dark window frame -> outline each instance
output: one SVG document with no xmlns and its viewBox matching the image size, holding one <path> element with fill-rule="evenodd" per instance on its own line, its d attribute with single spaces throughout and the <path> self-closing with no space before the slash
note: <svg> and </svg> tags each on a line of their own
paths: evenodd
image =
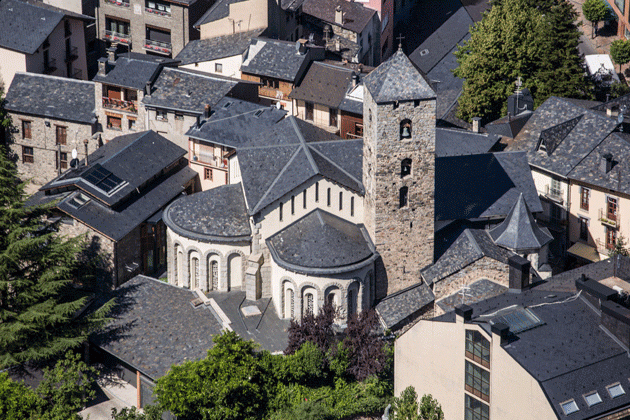
<svg viewBox="0 0 630 420">
<path fill-rule="evenodd" d="M 56 145 L 66 145 L 67 143 L 67 127 L 65 126 L 61 126 L 57 125 L 55 126 L 56 140 Z"/>
<path fill-rule="evenodd" d="M 32 139 L 32 121 L 28 120 L 22 120 L 22 138 L 25 139 Z"/>
<path fill-rule="evenodd" d="M 22 163 L 34 163 L 34 148 L 30 146 L 22 146 Z"/>
</svg>

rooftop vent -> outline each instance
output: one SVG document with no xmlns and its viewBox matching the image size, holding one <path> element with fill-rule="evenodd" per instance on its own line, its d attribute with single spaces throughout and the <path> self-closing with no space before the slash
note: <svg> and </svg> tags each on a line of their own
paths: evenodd
<svg viewBox="0 0 630 420">
<path fill-rule="evenodd" d="M 343 25 L 343 12 L 341 6 L 337 6 L 335 10 L 335 23 L 339 25 Z"/>
<path fill-rule="evenodd" d="M 605 153 L 601 155 L 600 162 L 600 171 L 604 174 L 606 174 L 610 172 L 612 168 L 613 164 L 613 155 L 610 153 Z"/>
<path fill-rule="evenodd" d="M 420 55 L 421 57 L 426 55 L 429 54 L 429 50 L 427 49 L 422 49 L 424 50 L 420 51 Z"/>
</svg>

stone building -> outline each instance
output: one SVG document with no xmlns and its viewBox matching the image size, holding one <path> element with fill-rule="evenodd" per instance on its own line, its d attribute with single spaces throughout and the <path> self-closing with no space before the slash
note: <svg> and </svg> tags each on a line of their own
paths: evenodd
<svg viewBox="0 0 630 420">
<path fill-rule="evenodd" d="M 76 167 L 68 170 L 45 185 L 27 201 L 27 205 L 37 205 L 56 201 L 55 208 L 63 222 L 60 226 L 60 234 L 74 237 L 84 234 L 87 242 L 87 258 L 99 260 L 99 285 L 106 288 L 116 287 L 139 273 L 159 275 L 166 266 L 166 238 L 164 225 L 161 220 L 161 211 L 171 201 L 184 192 L 193 193 L 197 174 L 187 166 L 184 149 L 151 131 L 146 131 L 117 137 L 98 149 Z"/>
<path fill-rule="evenodd" d="M 62 9 L 37 1 L 6 0 L 0 3 L 0 70 L 0 86 L 4 85 L 5 91 L 11 84 L 16 72 L 30 72 L 86 80 L 88 79 L 84 30 L 87 23 L 91 23 L 94 19 L 88 16 Z"/>
<path fill-rule="evenodd" d="M 84 159 L 86 155 L 95 151 L 99 145 L 98 138 L 94 136 L 98 128 L 96 114 L 94 110 L 94 83 L 54 76 L 43 75 L 32 73 L 16 73 L 12 83 L 7 92 L 4 107 L 8 112 L 12 122 L 10 147 L 17 159 L 18 175 L 25 180 L 30 180 L 37 185 L 43 185 L 70 167 L 73 151 L 76 151 L 78 159 Z"/>
</svg>

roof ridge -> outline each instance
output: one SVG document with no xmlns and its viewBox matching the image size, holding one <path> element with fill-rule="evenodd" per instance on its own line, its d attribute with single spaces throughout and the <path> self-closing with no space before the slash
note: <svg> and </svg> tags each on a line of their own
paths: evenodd
<svg viewBox="0 0 630 420">
<path fill-rule="evenodd" d="M 466 228 L 464 232 L 473 246 L 478 252 L 484 256 L 485 256 L 485 254 L 481 249 L 475 238 L 473 236 L 469 228 Z"/>
<path fill-rule="evenodd" d="M 110 156 L 106 159 L 99 163 L 102 165 L 110 161 L 115 157 L 119 156 L 122 152 L 130 147 L 135 143 L 146 136 L 150 133 L 154 131 L 150 130 L 147 130 L 141 135 Z"/>
<path fill-rule="evenodd" d="M 67 77 L 58 76 L 43 74 L 19 71 L 14 74 L 17 75 L 22 75 L 30 77 L 38 77 L 56 80 L 67 82 L 76 83 L 81 83 L 94 85 L 95 82 L 87 80 L 76 79 Z"/>
<path fill-rule="evenodd" d="M 310 149 L 307 147 L 306 142 L 298 126 L 295 118 L 290 118 L 290 121 L 299 140 L 301 146 L 304 150 L 308 160 L 311 166 L 315 173 L 321 173 L 314 160 L 310 152 Z"/>
<path fill-rule="evenodd" d="M 268 196 L 270 192 L 274 187 L 280 178 L 290 165 L 302 149 L 297 147 L 295 151 L 291 157 L 282 169 L 275 178 L 268 188 L 261 197 L 256 204 L 252 212 L 252 213 L 256 213 L 259 209 L 260 203 Z"/>
<path fill-rule="evenodd" d="M 362 181 L 357 180 L 354 176 L 349 173 L 335 162 L 330 159 L 329 158 L 318 151 L 309 147 L 309 149 L 316 153 L 324 159 L 331 163 L 334 166 L 341 171 L 347 176 L 357 183 L 358 184 L 362 186 Z"/>
</svg>

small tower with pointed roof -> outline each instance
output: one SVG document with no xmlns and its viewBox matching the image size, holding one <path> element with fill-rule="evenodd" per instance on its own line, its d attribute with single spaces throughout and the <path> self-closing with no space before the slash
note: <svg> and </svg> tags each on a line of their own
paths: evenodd
<svg viewBox="0 0 630 420">
<path fill-rule="evenodd" d="M 376 280 L 376 297 L 381 297 L 418 282 L 420 278 L 420 269 L 433 262 L 436 93 L 422 73 L 399 48 L 393 56 L 364 78 L 364 112 L 363 181 L 365 189 L 365 224 L 382 258 L 382 264 L 377 265 Z"/>
</svg>

